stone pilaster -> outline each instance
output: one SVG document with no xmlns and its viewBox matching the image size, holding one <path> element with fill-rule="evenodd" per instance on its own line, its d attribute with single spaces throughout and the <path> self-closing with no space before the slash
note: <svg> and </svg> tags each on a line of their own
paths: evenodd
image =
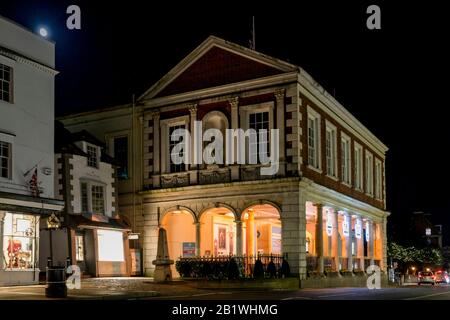
<svg viewBox="0 0 450 320">
<path fill-rule="evenodd" d="M 228 100 L 229 103 L 231 108 L 231 129 L 238 129 L 239 127 L 239 99 L 238 97 L 234 97 Z M 232 165 L 230 165 L 231 175 L 231 180 L 234 181 L 238 181 L 240 177 L 239 168 L 241 167 L 236 163 Z M 234 145 L 234 149 L 233 151 L 234 155 L 234 159 L 236 159 L 237 155 L 237 146 L 235 142 Z"/>
<path fill-rule="evenodd" d="M 286 160 L 285 153 L 286 155 L 285 141 L 286 137 L 285 132 L 285 89 L 280 89 L 275 92 L 276 104 L 276 113 L 277 123 L 276 127 L 279 131 L 279 165 L 278 176 L 285 176 L 286 172 Z"/>
<path fill-rule="evenodd" d="M 156 259 L 157 254 L 158 234 L 159 225 L 158 218 L 159 214 L 158 213 L 159 208 L 153 205 L 144 205 L 144 218 L 143 239 L 143 251 L 144 273 L 145 276 L 153 276 L 154 271 L 155 267 L 151 262 Z"/>
<path fill-rule="evenodd" d="M 198 180 L 198 165 L 194 163 L 198 155 L 194 154 L 197 148 L 198 150 L 197 143 L 202 143 L 202 141 L 198 141 L 193 135 L 195 131 L 195 121 L 197 120 L 197 116 L 198 104 L 195 103 L 188 106 L 190 114 L 190 126 L 191 140 L 191 144 L 190 149 L 191 147 L 190 154 L 190 165 L 186 164 L 186 168 L 190 167 L 189 168 L 190 180 L 190 184 L 197 184 Z"/>
<path fill-rule="evenodd" d="M 153 152 L 154 156 L 155 154 L 153 161 L 153 186 L 157 188 L 158 187 L 160 186 L 160 175 L 161 171 L 160 162 L 161 156 L 160 158 L 161 153 L 160 146 L 161 140 L 160 135 L 161 137 L 160 130 L 160 114 L 157 110 L 153 114 L 153 147 L 154 145 Z"/>
</svg>

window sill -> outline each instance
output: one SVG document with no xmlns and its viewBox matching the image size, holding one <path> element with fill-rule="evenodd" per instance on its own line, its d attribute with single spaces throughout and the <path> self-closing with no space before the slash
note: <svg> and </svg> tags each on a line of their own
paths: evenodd
<svg viewBox="0 0 450 320">
<path fill-rule="evenodd" d="M 327 174 L 326 176 L 331 179 L 335 181 L 339 181 L 338 177 L 330 175 Z"/>
<path fill-rule="evenodd" d="M 318 173 L 322 174 L 322 170 L 311 165 L 308 165 L 307 168 L 312 170 Z"/>
<path fill-rule="evenodd" d="M 352 185 L 346 182 L 340 182 L 343 183 L 341 184 L 350 188 L 352 188 Z"/>
<path fill-rule="evenodd" d="M 17 269 L 5 268 L 7 269 L 3 269 L 3 271 L 8 272 L 37 272 L 35 271 L 39 272 L 41 270 L 38 268 L 34 268 L 36 269 L 30 268 L 32 269 Z"/>
</svg>

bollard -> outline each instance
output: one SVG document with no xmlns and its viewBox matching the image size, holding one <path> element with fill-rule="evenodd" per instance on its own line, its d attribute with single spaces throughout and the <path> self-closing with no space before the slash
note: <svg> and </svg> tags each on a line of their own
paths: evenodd
<svg viewBox="0 0 450 320">
<path fill-rule="evenodd" d="M 45 291 L 46 297 L 51 298 L 67 298 L 66 273 L 66 268 L 57 266 L 47 266 L 46 271 L 46 283 L 47 285 Z"/>
</svg>

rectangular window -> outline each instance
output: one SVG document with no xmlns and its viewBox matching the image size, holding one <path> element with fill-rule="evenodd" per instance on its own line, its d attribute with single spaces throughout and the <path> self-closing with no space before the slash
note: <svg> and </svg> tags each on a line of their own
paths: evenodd
<svg viewBox="0 0 450 320">
<path fill-rule="evenodd" d="M 351 142 L 349 137 L 342 135 L 341 140 L 341 160 L 342 180 L 343 182 L 349 185 L 351 184 L 351 161 L 350 148 Z"/>
<path fill-rule="evenodd" d="M 96 185 L 92 185 L 92 212 L 96 214 L 103 214 L 105 213 L 104 206 L 105 206 L 104 201 L 104 187 L 102 186 Z"/>
<path fill-rule="evenodd" d="M 36 219 L 33 215 L 15 214 L 7 212 L 4 219 L 3 240 L 3 254 L 6 270 L 20 270 L 33 269 L 35 265 L 36 229 L 37 223 Z"/>
<path fill-rule="evenodd" d="M 336 163 L 336 128 L 333 128 L 328 125 L 327 124 L 326 133 L 326 156 L 327 174 L 330 176 L 335 177 L 337 176 Z"/>
<path fill-rule="evenodd" d="M 84 261 L 84 239 L 83 235 L 76 235 L 76 260 L 79 261 Z"/>
<path fill-rule="evenodd" d="M 250 147 L 249 156 L 250 160 L 251 158 L 258 159 L 259 147 L 260 143 L 266 145 L 265 149 L 267 153 L 270 149 L 269 144 L 269 112 L 259 112 L 257 113 L 253 113 L 249 114 L 249 129 L 252 129 L 256 131 L 256 137 L 255 142 L 249 144 L 249 149 Z M 266 134 L 261 137 L 263 139 L 260 139 L 260 130 L 266 130 Z"/>
<path fill-rule="evenodd" d="M 0 100 L 8 102 L 12 102 L 12 69 L 8 66 L 1 64 L 0 65 Z"/>
<path fill-rule="evenodd" d="M 366 180 L 366 193 L 370 195 L 373 195 L 373 156 L 371 153 L 367 152 L 366 153 L 365 159 L 366 165 L 365 164 Z"/>
<path fill-rule="evenodd" d="M 319 121 L 320 119 L 318 114 L 313 114 L 312 112 L 308 114 L 308 164 L 316 169 L 320 169 L 320 146 L 319 144 L 320 138 Z"/>
<path fill-rule="evenodd" d="M 11 177 L 11 144 L 9 143 L 4 142 L 0 141 L 0 177 L 3 178 L 10 179 Z"/>
<path fill-rule="evenodd" d="M 89 204 L 88 193 L 88 186 L 86 182 L 82 182 L 81 185 L 81 206 L 82 212 L 87 212 L 89 211 L 89 207 L 88 202 Z"/>
<path fill-rule="evenodd" d="M 375 162 L 375 195 L 376 199 L 382 199 L 382 164 L 380 160 L 376 159 Z"/>
<path fill-rule="evenodd" d="M 359 144 L 358 146 L 355 142 L 354 154 L 355 172 L 355 188 L 362 191 L 363 189 L 363 155 L 362 148 Z"/>
<path fill-rule="evenodd" d="M 88 156 L 87 161 L 88 166 L 96 168 L 98 168 L 99 157 L 98 156 L 98 147 L 90 145 L 87 145 L 87 147 L 86 152 Z"/>
<path fill-rule="evenodd" d="M 184 157 L 184 153 L 182 151 L 178 152 L 173 152 L 174 147 L 178 144 L 179 144 L 182 139 L 184 139 L 181 134 L 177 133 L 178 134 L 174 134 L 175 130 L 180 129 L 185 129 L 185 125 L 175 125 L 169 127 L 169 150 L 170 172 L 173 173 L 180 172 L 184 172 L 186 169 L 185 163 L 182 163 L 178 164 L 174 163 L 172 157 L 172 153 L 174 154 L 178 154 L 179 157 Z M 173 138 L 176 141 L 172 141 Z"/>
<path fill-rule="evenodd" d="M 117 170 L 117 175 L 119 180 L 125 180 L 129 178 L 128 161 L 128 136 L 123 136 L 125 137 L 118 137 L 114 138 L 114 157 L 117 162 L 118 162 L 119 166 Z"/>
</svg>

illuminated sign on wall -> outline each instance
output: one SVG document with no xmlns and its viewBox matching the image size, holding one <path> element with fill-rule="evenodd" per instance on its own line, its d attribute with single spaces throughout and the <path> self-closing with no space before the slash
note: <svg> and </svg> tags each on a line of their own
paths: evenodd
<svg viewBox="0 0 450 320">
<path fill-rule="evenodd" d="M 343 227 L 343 233 L 345 237 L 348 237 L 349 235 L 349 218 L 351 218 L 347 215 L 344 215 L 343 224 L 342 229 Z"/>
<path fill-rule="evenodd" d="M 355 229 L 355 234 L 356 238 L 360 239 L 361 237 L 362 230 L 361 221 L 362 220 L 358 219 L 356 220 Z"/>
<path fill-rule="evenodd" d="M 328 213 L 327 215 L 326 228 L 327 234 L 328 236 L 332 236 L 333 231 L 332 214 Z"/>
</svg>

